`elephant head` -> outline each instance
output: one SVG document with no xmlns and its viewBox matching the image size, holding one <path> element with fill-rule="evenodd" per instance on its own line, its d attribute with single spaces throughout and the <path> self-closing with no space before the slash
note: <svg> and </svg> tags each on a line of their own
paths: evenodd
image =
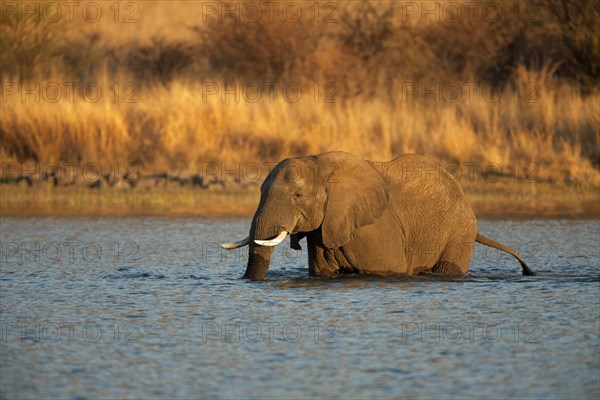
<svg viewBox="0 0 600 400">
<path fill-rule="evenodd" d="M 316 156 L 287 159 L 279 163 L 269 174 L 262 185 L 260 202 L 253 218 L 248 237 L 238 243 L 223 244 L 222 247 L 230 249 L 249 245 L 249 258 L 244 278 L 255 280 L 264 279 L 268 271 L 274 245 L 280 244 L 288 234 L 301 234 L 319 230 L 323 245 L 329 248 L 338 248 L 348 242 L 354 230 L 359 227 L 370 224 L 380 217 L 388 202 L 387 186 L 381 174 L 377 171 L 372 163 L 343 152 L 332 152 Z"/>
</svg>

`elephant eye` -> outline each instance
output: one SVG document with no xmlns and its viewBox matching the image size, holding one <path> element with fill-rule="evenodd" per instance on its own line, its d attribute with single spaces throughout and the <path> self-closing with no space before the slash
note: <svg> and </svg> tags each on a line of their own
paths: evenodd
<svg viewBox="0 0 600 400">
<path fill-rule="evenodd" d="M 300 192 L 296 192 L 294 195 L 295 198 L 298 199 L 302 197 L 302 194 Z"/>
</svg>

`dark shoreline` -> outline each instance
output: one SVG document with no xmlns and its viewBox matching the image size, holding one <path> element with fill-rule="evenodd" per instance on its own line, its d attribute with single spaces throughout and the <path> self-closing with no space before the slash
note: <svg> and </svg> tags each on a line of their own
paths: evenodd
<svg viewBox="0 0 600 400">
<path fill-rule="evenodd" d="M 157 187 L 140 190 L 122 189 L 92 189 L 81 187 L 28 187 L 13 185 L 0 185 L 0 217 L 143 217 L 154 216 L 192 218 L 246 218 L 252 216 L 259 201 L 259 188 L 254 186 L 204 189 L 189 187 Z M 467 186 L 465 192 L 479 219 L 600 219 L 600 191 L 594 188 L 588 189 L 575 189 L 544 184 L 529 186 L 508 185 L 482 186 Z"/>
</svg>

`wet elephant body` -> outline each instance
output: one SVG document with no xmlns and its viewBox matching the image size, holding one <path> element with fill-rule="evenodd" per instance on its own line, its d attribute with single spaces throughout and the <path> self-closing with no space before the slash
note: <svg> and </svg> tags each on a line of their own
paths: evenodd
<svg viewBox="0 0 600 400">
<path fill-rule="evenodd" d="M 478 233 L 476 219 L 460 185 L 449 173 L 427 158 L 412 154 L 404 155 L 388 162 L 375 162 L 364 160 L 344 152 L 331 152 L 326 154 L 284 160 L 271 171 L 261 187 L 261 200 L 252 221 L 248 237 L 240 242 L 222 245 L 227 249 L 249 245 L 249 257 L 245 278 L 256 280 L 265 279 L 273 249 L 290 233 L 292 249 L 300 250 L 301 242 L 305 237 L 309 261 L 309 273 L 314 276 L 334 276 L 346 273 L 383 275 L 431 272 L 449 275 L 463 275 L 467 273 L 475 241 L 506 251 L 515 256 L 522 265 L 524 276 L 534 274 L 513 250 Z"/>
</svg>

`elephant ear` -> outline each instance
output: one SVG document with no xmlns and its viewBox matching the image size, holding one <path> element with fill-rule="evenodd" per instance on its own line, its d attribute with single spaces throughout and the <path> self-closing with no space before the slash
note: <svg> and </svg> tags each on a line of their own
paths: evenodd
<svg viewBox="0 0 600 400">
<path fill-rule="evenodd" d="M 382 176 L 369 162 L 346 153 L 334 152 L 319 156 L 319 166 L 326 181 L 327 193 L 327 199 L 324 219 L 321 227 L 322 239 L 325 246 L 329 248 L 339 248 L 348 242 L 355 229 L 371 224 L 382 215 L 388 204 L 388 194 L 387 185 Z"/>
</svg>

